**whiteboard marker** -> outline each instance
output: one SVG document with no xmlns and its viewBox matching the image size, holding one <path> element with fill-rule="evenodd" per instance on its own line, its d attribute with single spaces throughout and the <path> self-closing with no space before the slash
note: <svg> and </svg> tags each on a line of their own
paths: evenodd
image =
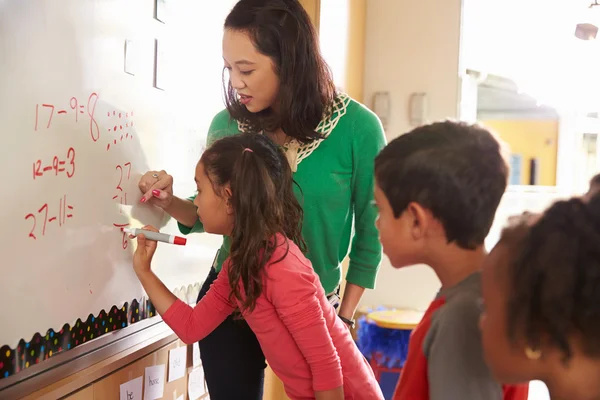
<svg viewBox="0 0 600 400">
<path fill-rule="evenodd" d="M 136 236 L 143 234 L 147 239 L 161 242 L 179 245 L 185 245 L 188 239 L 173 235 L 156 232 L 144 230 L 136 228 L 121 228 L 123 232 Z"/>
</svg>

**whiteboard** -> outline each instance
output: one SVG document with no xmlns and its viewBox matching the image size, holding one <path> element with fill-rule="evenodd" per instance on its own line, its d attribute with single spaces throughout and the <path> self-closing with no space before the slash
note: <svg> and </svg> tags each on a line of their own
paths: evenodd
<svg viewBox="0 0 600 400">
<path fill-rule="evenodd" d="M 28 342 L 37 331 L 43 336 L 49 328 L 57 332 L 67 323 L 72 325 L 77 321 L 143 297 L 144 293 L 131 267 L 133 244 L 123 239 L 119 226 L 159 225 L 163 231 L 177 232 L 176 224 L 154 207 L 139 203 L 138 178 L 149 169 L 165 169 L 175 176 L 175 193 L 185 197 L 194 193 L 193 170 L 205 144 L 207 129 L 214 114 L 223 108 L 221 38 L 223 21 L 235 0 L 207 3 L 194 0 L 160 1 L 157 9 L 154 0 L 0 0 L 0 119 L 3 143 L 0 147 L 0 164 L 3 179 L 0 242 L 3 258 L 0 267 L 0 344 L 14 349 L 21 338 Z M 160 244 L 152 268 L 172 291 L 203 281 L 222 239 L 211 235 L 193 235 L 185 248 Z"/>
</svg>

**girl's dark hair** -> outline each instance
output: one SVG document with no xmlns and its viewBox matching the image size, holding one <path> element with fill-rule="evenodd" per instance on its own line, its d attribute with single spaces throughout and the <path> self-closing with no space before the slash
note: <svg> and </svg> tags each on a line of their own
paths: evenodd
<svg viewBox="0 0 600 400">
<path fill-rule="evenodd" d="M 510 262 L 509 277 L 508 322 L 509 334 L 513 342 L 522 334 L 530 346 L 537 348 L 544 344 L 558 347 L 563 352 L 565 363 L 573 353 L 569 340 L 575 337 L 580 341 L 583 352 L 590 356 L 600 356 L 600 194 L 587 201 L 579 198 L 556 202 L 530 227 L 524 223 L 505 230 L 501 241 L 508 245 Z"/>
<path fill-rule="evenodd" d="M 229 184 L 231 191 L 230 201 L 234 211 L 234 227 L 231 236 L 229 279 L 233 296 L 242 303 L 241 310 L 253 311 L 257 299 L 262 293 L 263 270 L 276 248 L 282 244 L 277 241 L 276 234 L 282 234 L 294 242 L 305 252 L 306 246 L 301 234 L 303 217 L 303 211 L 293 191 L 293 180 L 291 170 L 284 154 L 268 137 L 258 134 L 243 134 L 223 138 L 213 143 L 203 154 L 200 161 L 217 194 L 223 196 L 224 185 Z M 243 290 L 239 290 L 241 281 Z"/>
<path fill-rule="evenodd" d="M 323 137 L 315 131 L 323 116 L 330 112 L 336 96 L 336 91 L 330 69 L 321 55 L 317 33 L 302 5 L 296 0 L 240 0 L 233 8 L 225 21 L 224 28 L 248 33 L 258 51 L 271 58 L 280 81 L 279 98 L 279 112 L 275 113 L 271 108 L 257 113 L 251 113 L 239 102 L 230 81 L 224 81 L 225 100 L 228 111 L 233 119 L 248 124 L 248 131 L 257 133 L 263 130 L 272 132 L 280 128 L 289 136 L 306 143 Z"/>
</svg>

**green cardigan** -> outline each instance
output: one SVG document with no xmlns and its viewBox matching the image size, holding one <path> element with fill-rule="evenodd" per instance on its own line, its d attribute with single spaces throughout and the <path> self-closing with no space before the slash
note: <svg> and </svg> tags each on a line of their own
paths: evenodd
<svg viewBox="0 0 600 400">
<path fill-rule="evenodd" d="M 346 280 L 361 287 L 374 288 L 377 272 L 381 259 L 382 250 L 375 224 L 377 212 L 373 204 L 374 178 L 374 158 L 385 145 L 385 138 L 382 126 L 377 116 L 364 106 L 342 93 L 338 98 L 332 115 L 322 121 L 316 130 L 326 135 L 326 139 L 303 146 L 295 142 L 286 150 L 296 181 L 301 189 L 293 188 L 304 210 L 303 235 L 308 247 L 307 255 L 320 279 L 327 294 L 333 292 L 341 282 L 341 263 L 350 250 L 350 260 Z M 226 109 L 214 116 L 209 130 L 207 145 L 223 137 L 244 132 L 244 126 L 231 119 Z M 225 238 L 214 266 L 218 273 L 223 263 L 228 256 L 229 240 Z M 199 221 L 192 228 L 178 224 L 182 234 L 204 231 Z"/>
</svg>

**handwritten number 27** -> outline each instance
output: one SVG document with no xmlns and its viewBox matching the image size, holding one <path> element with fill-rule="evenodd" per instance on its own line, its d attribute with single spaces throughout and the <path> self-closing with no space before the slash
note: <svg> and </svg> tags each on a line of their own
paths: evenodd
<svg viewBox="0 0 600 400">
<path fill-rule="evenodd" d="M 29 219 L 33 219 L 33 226 L 30 231 L 29 236 L 35 240 L 37 238 L 34 232 L 35 232 L 36 227 L 37 223 L 37 219 L 35 215 L 31 213 L 25 216 L 25 220 Z M 42 213 L 42 211 L 45 211 L 44 218 L 44 222 L 42 230 L 42 235 L 44 236 L 45 235 L 46 225 L 48 221 L 48 206 L 49 205 L 45 204 L 38 210 L 38 213 Z"/>
<path fill-rule="evenodd" d="M 120 177 L 118 185 L 117 183 L 116 189 L 120 191 L 123 191 L 123 188 L 121 186 L 123 178 L 123 168 L 121 165 L 117 165 L 115 169 L 120 171 Z M 125 163 L 124 166 L 128 168 L 127 173 L 127 178 L 129 181 L 131 170 L 131 163 L 129 162 Z"/>
</svg>

